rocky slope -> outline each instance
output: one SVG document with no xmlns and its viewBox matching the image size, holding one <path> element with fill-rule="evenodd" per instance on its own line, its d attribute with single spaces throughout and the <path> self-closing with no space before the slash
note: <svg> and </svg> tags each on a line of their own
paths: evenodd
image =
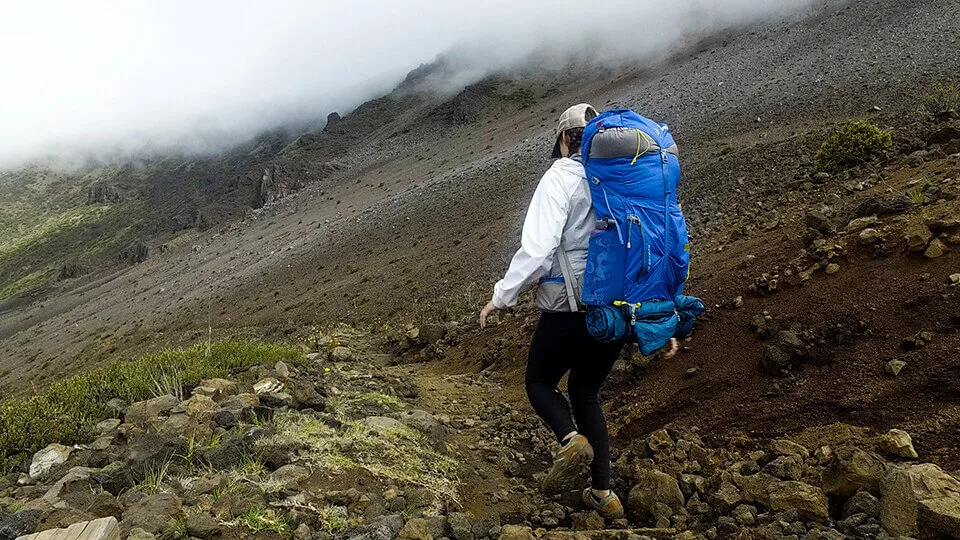
<svg viewBox="0 0 960 540">
<path fill-rule="evenodd" d="M 742 437 L 719 449 L 703 442 L 696 428 L 660 429 L 615 450 L 614 488 L 624 496 L 629 517 L 611 522 L 581 508 L 575 490 L 546 499 L 538 490 L 550 457 L 551 436 L 525 408 L 521 396 L 504 394 L 505 377 L 492 370 L 460 375 L 448 365 L 425 372 L 402 365 L 383 337 L 341 328 L 319 352 L 309 353 L 303 363 L 257 366 L 236 374 L 235 380 L 213 379 L 138 403 L 109 402 L 114 417 L 97 424 L 88 444 L 71 447 L 54 444 L 36 453 L 26 467 L 0 478 L 0 539 L 113 515 L 128 538 L 242 538 L 252 535 L 304 538 L 403 539 L 567 538 L 798 538 L 811 539 L 929 537 L 960 535 L 960 481 L 933 464 L 921 462 L 908 433 L 895 429 L 876 437 L 867 429 L 838 424 L 805 430 L 790 438 L 765 442 Z M 458 344 L 460 328 L 456 324 L 439 329 L 414 329 L 401 349 L 437 351 Z"/>
</svg>

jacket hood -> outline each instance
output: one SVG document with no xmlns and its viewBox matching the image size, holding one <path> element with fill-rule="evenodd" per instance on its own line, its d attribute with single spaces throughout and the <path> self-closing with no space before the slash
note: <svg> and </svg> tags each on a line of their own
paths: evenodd
<svg viewBox="0 0 960 540">
<path fill-rule="evenodd" d="M 557 169 L 563 172 L 575 174 L 579 176 L 585 177 L 584 167 L 581 162 L 570 158 L 561 158 L 556 160 L 555 160 L 551 168 Z"/>
</svg>

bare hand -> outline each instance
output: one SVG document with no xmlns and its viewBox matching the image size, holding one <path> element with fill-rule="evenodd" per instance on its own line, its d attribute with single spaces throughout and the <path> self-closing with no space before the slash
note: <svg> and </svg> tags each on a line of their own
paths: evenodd
<svg viewBox="0 0 960 540">
<path fill-rule="evenodd" d="M 485 329 L 487 322 L 487 318 L 493 313 L 500 310 L 494 304 L 492 300 L 486 304 L 480 313 L 480 325 L 481 329 Z"/>
<path fill-rule="evenodd" d="M 678 340 L 675 338 L 671 338 L 668 344 L 664 349 L 663 359 L 668 360 L 672 359 L 678 354 L 679 348 Z"/>
</svg>

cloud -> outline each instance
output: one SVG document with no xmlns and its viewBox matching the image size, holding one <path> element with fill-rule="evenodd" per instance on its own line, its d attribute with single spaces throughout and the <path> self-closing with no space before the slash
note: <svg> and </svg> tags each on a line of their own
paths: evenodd
<svg viewBox="0 0 960 540">
<path fill-rule="evenodd" d="M 268 128 L 322 118 L 332 110 L 344 111 L 373 96 L 389 91 L 409 70 L 447 51 L 458 63 L 460 85 L 493 70 L 515 65 L 535 53 L 550 61 L 585 56 L 608 62 L 662 55 L 692 36 L 809 7 L 813 0 L 641 0 L 571 1 L 489 0 L 482 2 L 419 0 L 387 2 L 371 0 L 226 0 L 142 2 L 93 0 L 20 2 L 1 0 L 4 23 L 0 47 L 0 165 L 14 165 L 45 156 L 109 151 L 125 155 L 175 150 L 194 152 L 217 151 Z"/>
</svg>

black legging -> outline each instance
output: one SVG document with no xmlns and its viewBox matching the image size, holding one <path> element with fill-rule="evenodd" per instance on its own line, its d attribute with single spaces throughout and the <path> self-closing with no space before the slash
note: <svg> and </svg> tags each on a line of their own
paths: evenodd
<svg viewBox="0 0 960 540">
<path fill-rule="evenodd" d="M 529 353 L 525 380 L 527 395 L 535 410 L 561 442 L 564 436 L 575 430 L 587 438 L 594 450 L 594 459 L 591 465 L 592 487 L 599 490 L 610 489 L 610 446 L 606 423 L 599 401 L 599 392 L 623 346 L 616 344 L 601 344 L 587 332 L 584 313 L 563 313 L 543 312 L 533 337 Z M 571 419 L 570 404 L 556 386 L 569 370 L 568 391 L 573 411 Z"/>
</svg>

